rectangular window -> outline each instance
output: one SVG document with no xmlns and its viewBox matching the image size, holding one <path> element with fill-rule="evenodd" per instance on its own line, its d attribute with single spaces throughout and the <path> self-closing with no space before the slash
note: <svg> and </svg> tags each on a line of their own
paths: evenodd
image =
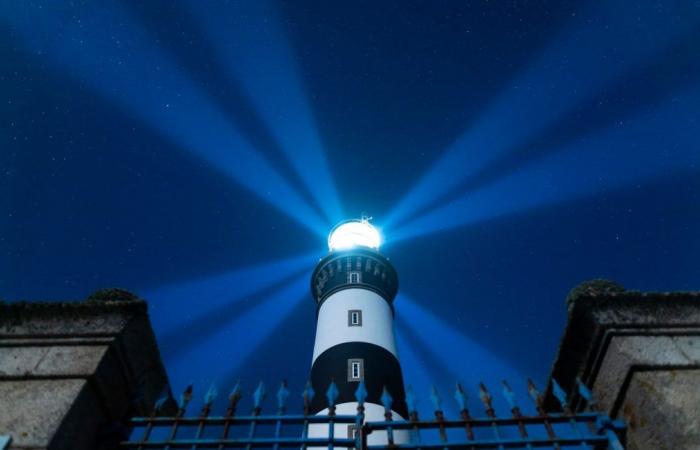
<svg viewBox="0 0 700 450">
<path fill-rule="evenodd" d="M 347 281 L 348 283 L 357 284 L 361 283 L 361 273 L 359 272 L 348 272 L 347 277 Z"/>
<path fill-rule="evenodd" d="M 362 359 L 348 359 L 348 381 L 352 382 L 354 381 L 358 381 L 362 380 L 364 376 L 364 372 L 363 361 Z"/>
<path fill-rule="evenodd" d="M 360 379 L 360 363 L 358 362 L 353 362 L 352 365 L 352 378 L 355 379 Z"/>
<path fill-rule="evenodd" d="M 362 326 L 362 311 L 360 310 L 349 310 L 348 313 L 348 326 Z"/>
</svg>

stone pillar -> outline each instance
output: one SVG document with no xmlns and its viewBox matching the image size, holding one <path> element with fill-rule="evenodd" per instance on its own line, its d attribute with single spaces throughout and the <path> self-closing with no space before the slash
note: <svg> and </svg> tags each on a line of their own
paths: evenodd
<svg viewBox="0 0 700 450">
<path fill-rule="evenodd" d="M 126 420 L 133 415 L 146 415 L 167 384 L 167 379 L 147 313 L 147 303 L 134 298 L 126 300 L 99 300 L 71 303 L 0 303 L 0 434 L 12 437 L 11 449 L 68 449 L 73 450 L 114 448 L 114 443 L 124 438 Z"/>
<path fill-rule="evenodd" d="M 602 280 L 596 280 L 582 284 L 573 290 L 567 299 L 568 307 L 568 323 L 551 374 L 567 392 L 574 392 L 577 376 L 590 388 L 597 402 L 592 409 L 604 412 L 614 419 L 621 419 L 628 426 L 626 439 L 628 449 L 681 450 L 700 449 L 700 292 L 676 293 L 643 293 L 624 290 L 621 286 Z M 576 393 L 568 399 L 572 411 L 583 411 L 586 402 Z M 547 403 L 553 410 L 555 403 L 551 391 L 547 393 Z"/>
</svg>

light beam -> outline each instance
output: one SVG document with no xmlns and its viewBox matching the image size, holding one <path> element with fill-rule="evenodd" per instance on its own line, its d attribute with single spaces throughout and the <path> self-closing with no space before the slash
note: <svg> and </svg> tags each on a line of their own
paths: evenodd
<svg viewBox="0 0 700 450">
<path fill-rule="evenodd" d="M 631 67 L 637 65 L 675 39 L 700 25 L 700 9 L 680 3 L 665 3 L 637 2 L 633 5 L 625 1 L 617 0 L 592 5 L 572 18 L 569 25 L 535 61 L 517 77 L 444 153 L 421 179 L 393 209 L 386 219 L 385 227 L 396 227 L 441 198 L 484 167 L 516 146 L 531 139 L 560 116 L 570 111 L 578 104 L 613 81 Z"/>
<path fill-rule="evenodd" d="M 193 83 L 152 44 L 152 38 L 132 25 L 132 21 L 115 2 L 88 3 L 80 6 L 57 3 L 36 6 L 26 2 L 2 2 L 0 6 L 0 21 L 6 23 L 22 38 L 28 49 L 103 96 L 136 116 L 171 140 L 176 146 L 186 149 L 290 217 L 320 236 L 324 235 L 327 225 L 293 188 L 268 163 Z"/>
<path fill-rule="evenodd" d="M 157 335 L 163 336 L 185 328 L 187 324 L 228 305 L 232 307 L 238 302 L 294 275 L 311 269 L 318 259 L 318 252 L 311 252 L 307 254 L 297 255 L 275 261 L 240 268 L 222 274 L 195 279 L 150 289 L 143 292 L 142 296 L 148 301 L 152 323 Z"/>
<path fill-rule="evenodd" d="M 403 294 L 399 294 L 396 307 L 397 321 L 404 322 L 408 328 L 413 324 L 420 328 L 420 333 L 416 333 L 421 340 L 445 366 L 449 368 L 455 380 L 459 380 L 469 387 L 477 386 L 481 380 L 521 380 L 521 374 L 501 358 L 474 341 L 470 339 L 431 312 Z"/>
<path fill-rule="evenodd" d="M 683 93 L 657 109 L 640 113 L 625 123 L 619 123 L 604 132 L 583 138 L 566 149 L 523 167 L 519 171 L 488 186 L 428 212 L 391 233 L 393 243 L 406 239 L 463 226 L 530 209 L 565 202 L 630 186 L 695 168 L 700 164 L 700 153 L 692 143 L 698 141 L 696 130 L 700 117 L 697 106 L 700 101 L 700 89 Z M 636 149 L 632 157 L 629 149 Z"/>
<path fill-rule="evenodd" d="M 173 386 L 184 386 L 193 381 L 200 391 L 216 380 L 212 378 L 212 373 L 235 373 L 242 363 L 254 353 L 265 339 L 275 331 L 301 301 L 308 298 L 309 280 L 305 277 L 299 277 L 272 293 L 268 299 L 241 315 L 227 327 L 211 335 L 207 343 L 187 350 L 165 361 L 169 373 L 178 377 L 170 381 Z M 223 386 L 224 390 L 232 386 Z"/>
<path fill-rule="evenodd" d="M 233 77 L 241 84 L 280 147 L 309 192 L 324 211 L 328 220 L 333 224 L 343 218 L 341 203 L 332 176 L 300 74 L 300 69 L 284 32 L 277 8 L 266 0 L 250 2 L 232 2 L 220 5 L 216 8 L 203 8 L 199 2 L 191 2 L 191 10 L 211 34 L 211 40 L 228 66 Z"/>
</svg>

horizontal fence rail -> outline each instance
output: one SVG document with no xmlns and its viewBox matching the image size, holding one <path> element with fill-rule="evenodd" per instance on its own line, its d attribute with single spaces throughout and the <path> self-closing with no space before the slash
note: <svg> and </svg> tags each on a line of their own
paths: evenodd
<svg viewBox="0 0 700 450">
<path fill-rule="evenodd" d="M 352 448 L 360 450 L 407 449 L 523 449 L 546 448 L 561 450 L 568 449 L 602 449 L 625 450 L 619 438 L 625 430 L 622 424 L 596 412 L 573 413 L 568 407 L 567 396 L 556 381 L 552 380 L 552 390 L 562 409 L 560 413 L 545 412 L 542 397 L 532 381 L 528 380 L 528 396 L 535 406 L 536 415 L 523 414 L 508 383 L 502 382 L 502 394 L 510 408 L 509 415 L 498 417 L 494 409 L 491 395 L 484 384 L 480 384 L 478 394 L 485 411 L 485 416 L 473 417 L 467 407 L 467 394 L 458 383 L 453 396 L 459 410 L 459 418 L 449 419 L 444 415 L 440 393 L 433 387 L 430 394 L 434 418 L 419 418 L 414 391 L 408 386 L 406 396 L 409 418 L 393 417 L 392 409 L 393 400 L 386 388 L 381 397 L 384 414 L 384 421 L 365 420 L 365 403 L 368 395 L 363 382 L 359 383 L 355 395 L 358 406 L 355 414 L 336 414 L 337 387 L 332 380 L 325 394 L 328 407 L 328 414 L 314 415 L 310 413 L 311 401 L 316 393 L 309 383 L 302 392 L 303 414 L 287 414 L 287 403 L 290 393 L 285 382 L 276 393 L 277 407 L 275 414 L 262 415 L 262 404 L 267 395 L 262 382 L 252 394 L 253 406 L 249 415 L 237 415 L 237 408 L 242 396 L 239 383 L 228 396 L 228 406 L 224 415 L 210 415 L 212 406 L 219 392 L 211 386 L 204 396 L 204 405 L 198 415 L 186 416 L 187 407 L 193 396 L 193 387 L 189 385 L 176 401 L 170 391 L 158 401 L 151 417 L 131 418 L 129 437 L 120 443 L 122 448 L 145 449 L 267 449 L 298 448 L 302 450 L 321 448 Z M 576 392 L 591 405 L 596 404 L 590 392 L 578 379 Z M 344 425 L 347 433 L 338 433 L 338 425 Z M 309 435 L 310 427 L 315 427 L 313 437 Z"/>
</svg>

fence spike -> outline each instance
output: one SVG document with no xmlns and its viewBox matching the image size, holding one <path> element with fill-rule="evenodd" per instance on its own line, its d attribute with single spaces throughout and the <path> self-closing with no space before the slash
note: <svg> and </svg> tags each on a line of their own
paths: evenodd
<svg viewBox="0 0 700 450">
<path fill-rule="evenodd" d="M 364 403 L 368 395 L 366 389 L 364 380 L 361 380 L 359 383 L 354 395 L 360 407 L 364 406 Z"/>
<path fill-rule="evenodd" d="M 177 400 L 173 396 L 173 391 L 169 384 L 167 384 L 161 393 L 160 397 L 156 401 L 153 406 L 153 410 L 150 415 L 164 416 L 177 414 L 177 411 L 179 407 Z"/>
<path fill-rule="evenodd" d="M 315 395 L 315 392 L 310 381 L 307 381 L 305 388 L 302 393 L 302 395 L 305 404 L 311 402 Z"/>
<path fill-rule="evenodd" d="M 406 401 L 408 408 L 409 415 L 410 414 L 417 412 L 417 402 L 411 385 L 410 384 L 407 388 L 406 393 Z"/>
<path fill-rule="evenodd" d="M 286 379 L 281 384 L 281 385 L 276 395 L 277 396 L 278 406 L 279 411 L 281 412 L 285 411 L 286 407 L 286 403 L 288 398 L 290 394 L 288 389 Z"/>
<path fill-rule="evenodd" d="M 156 400 L 156 401 L 154 404 L 154 411 L 159 411 L 164 408 L 163 407 L 168 399 L 168 397 L 167 396 L 163 396 Z"/>
<path fill-rule="evenodd" d="M 463 388 L 458 381 L 456 384 L 456 389 L 454 395 L 454 397 L 459 407 L 460 412 L 466 410 L 467 410 L 467 402 L 468 398 Z"/>
<path fill-rule="evenodd" d="M 161 395 L 154 404 L 154 413 L 158 413 L 164 409 L 166 404 L 170 400 L 174 400 L 173 398 L 172 389 L 168 383 L 165 388 L 162 390 Z"/>
<path fill-rule="evenodd" d="M 532 379 L 528 378 L 527 382 L 528 386 L 528 393 L 530 397 L 537 407 L 541 406 L 541 396 L 539 391 L 536 386 L 532 380 Z"/>
<path fill-rule="evenodd" d="M 326 392 L 326 397 L 328 402 L 328 406 L 330 407 L 334 407 L 339 394 L 338 388 L 333 380 L 331 380 L 331 382 Z"/>
<path fill-rule="evenodd" d="M 588 407 L 594 406 L 597 402 L 592 393 L 579 377 L 576 378 L 577 388 L 578 392 L 580 396 L 586 400 Z"/>
<path fill-rule="evenodd" d="M 546 412 L 544 408 L 544 404 L 542 396 L 532 379 L 528 378 L 527 382 L 528 384 L 528 393 L 530 397 L 535 405 L 536 410 L 540 416 L 545 416 Z M 552 432 L 551 428 L 548 427 L 548 432 Z"/>
<path fill-rule="evenodd" d="M 556 398 L 561 407 L 561 409 L 565 411 L 567 408 L 567 396 L 565 392 L 561 387 L 557 381 L 552 377 L 551 382 L 552 380 L 552 392 Z"/>
<path fill-rule="evenodd" d="M 184 413 L 185 409 L 186 409 L 188 404 L 192 398 L 193 392 L 193 385 L 194 384 L 190 383 L 183 392 L 180 397 L 180 400 L 178 405 L 181 411 Z"/>
<path fill-rule="evenodd" d="M 242 396 L 241 394 L 240 381 L 237 380 L 233 388 L 230 392 L 228 396 L 229 400 L 229 405 L 226 412 L 226 416 L 234 416 L 238 402 Z"/>
<path fill-rule="evenodd" d="M 204 402 L 205 406 L 211 406 L 211 405 L 214 401 L 218 395 L 218 391 L 214 382 L 212 382 L 206 393 L 204 397 Z"/>
<path fill-rule="evenodd" d="M 481 400 L 484 405 L 487 415 L 491 417 L 495 417 L 495 412 L 492 406 L 492 396 L 491 396 L 483 382 L 479 382 L 479 396 Z"/>
<path fill-rule="evenodd" d="M 441 406 L 442 400 L 436 387 L 434 384 L 431 388 L 431 392 L 430 397 L 435 411 L 437 412 L 442 410 Z"/>
<path fill-rule="evenodd" d="M 310 411 L 311 403 L 315 395 L 315 392 L 310 381 L 308 380 L 302 393 L 303 403 L 303 407 L 304 415 L 308 415 Z"/>
<path fill-rule="evenodd" d="M 233 402 L 237 402 L 241 397 L 241 393 L 240 382 L 241 381 L 237 380 L 232 390 L 230 391 L 229 396 L 229 400 Z"/>
<path fill-rule="evenodd" d="M 391 408 L 393 404 L 393 399 L 386 387 L 384 385 L 382 394 L 380 399 L 381 399 L 382 404 L 384 407 L 386 412 L 392 411 L 391 410 Z"/>
<path fill-rule="evenodd" d="M 264 399 L 266 396 L 266 390 L 263 382 L 261 381 L 260 381 L 253 395 L 254 403 L 254 408 L 257 409 L 261 408 L 261 404 Z"/>
<path fill-rule="evenodd" d="M 511 410 L 519 408 L 515 400 L 515 395 L 513 391 L 509 385 L 506 380 L 502 380 L 502 393 L 504 397 L 510 406 Z"/>
</svg>

